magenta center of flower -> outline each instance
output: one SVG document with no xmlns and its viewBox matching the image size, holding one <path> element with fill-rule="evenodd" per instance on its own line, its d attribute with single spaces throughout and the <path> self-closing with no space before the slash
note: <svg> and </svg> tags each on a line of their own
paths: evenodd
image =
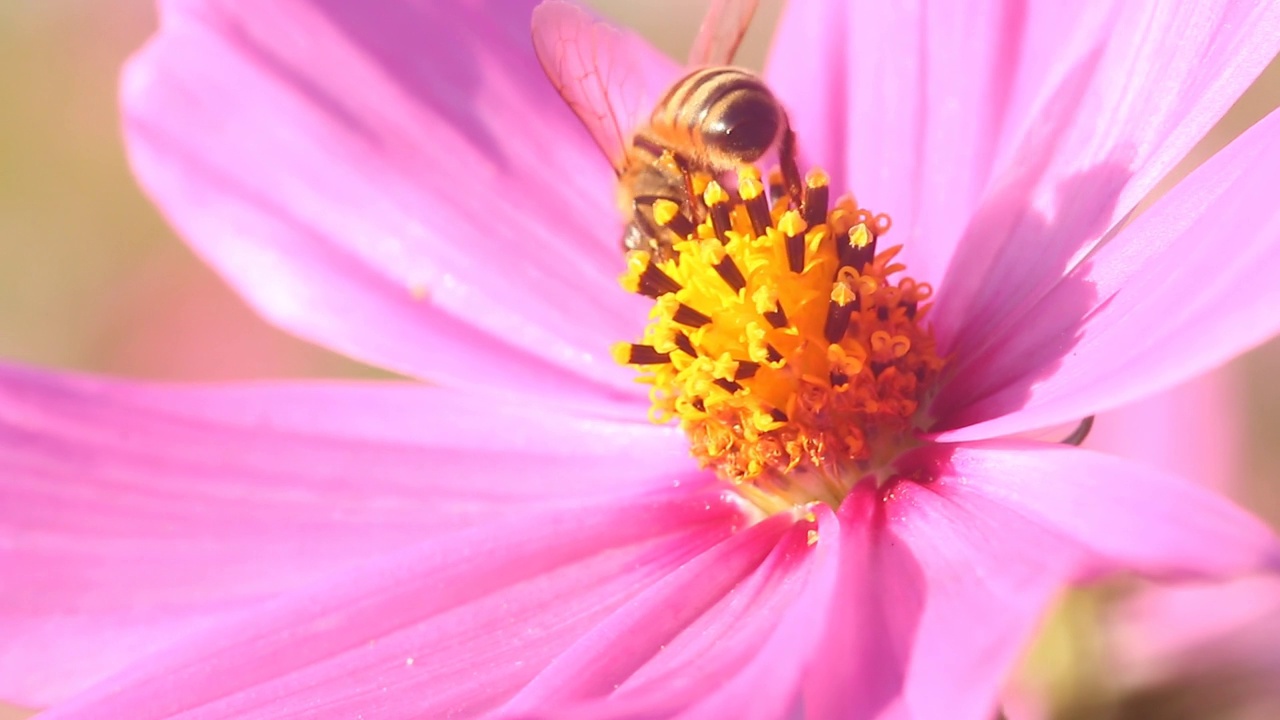
<svg viewBox="0 0 1280 720">
<path fill-rule="evenodd" d="M 800 203 L 779 192 L 770 204 L 757 170 L 745 167 L 734 192 L 704 177 L 700 223 L 674 203 L 656 203 L 653 214 L 668 237 L 657 239 L 663 258 L 644 251 L 631 251 L 622 284 L 627 289 L 656 299 L 643 342 L 616 346 L 617 360 L 641 370 L 640 381 L 651 385 L 652 419 L 661 423 L 678 421 L 689 437 L 693 455 L 768 513 L 821 501 L 836 506 L 860 479 L 877 472 L 913 442 L 922 398 L 944 365 L 924 324 L 931 288 L 902 275 L 906 266 L 893 261 L 901 247 L 877 248 L 891 221 L 859 207 L 851 196 L 829 203 L 827 177 L 819 171 L 810 173 Z"/>
</svg>

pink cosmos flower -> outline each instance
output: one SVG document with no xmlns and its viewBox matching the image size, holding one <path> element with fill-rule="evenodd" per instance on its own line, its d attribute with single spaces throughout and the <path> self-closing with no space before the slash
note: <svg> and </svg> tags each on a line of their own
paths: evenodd
<svg viewBox="0 0 1280 720">
<path fill-rule="evenodd" d="M 270 320 L 304 337 L 420 382 L 151 386 L 5 367 L 1 387 L 5 472 L 0 477 L 0 696 L 56 708 L 44 717 L 425 717 L 448 715 L 989 718 L 1007 672 L 1049 598 L 1067 584 L 1121 569 L 1167 578 L 1222 576 L 1276 565 L 1276 541 L 1265 527 L 1225 502 L 1158 470 L 1078 448 L 1003 436 L 1075 421 L 1205 371 L 1277 332 L 1280 213 L 1271 198 L 1280 155 L 1280 115 L 1270 115 L 1135 220 L 1128 214 L 1280 49 L 1280 8 L 1267 2 L 1039 4 L 992 2 L 935 12 L 876 2 L 795 3 L 784 18 L 766 77 L 787 104 L 806 158 L 868 206 L 891 215 L 902 262 L 936 291 L 927 319 L 946 369 L 920 396 L 929 423 L 864 482 L 842 477 L 844 498 L 767 513 L 689 458 L 691 441 L 679 427 L 647 423 L 650 400 L 608 348 L 640 337 L 651 302 L 616 289 L 622 267 L 611 170 L 542 76 L 528 39 L 531 4 L 209 0 L 167 3 L 160 32 L 127 67 L 123 83 L 129 150 L 140 180 L 191 245 Z M 661 87 L 674 69 L 636 38 L 623 38 Z"/>
</svg>

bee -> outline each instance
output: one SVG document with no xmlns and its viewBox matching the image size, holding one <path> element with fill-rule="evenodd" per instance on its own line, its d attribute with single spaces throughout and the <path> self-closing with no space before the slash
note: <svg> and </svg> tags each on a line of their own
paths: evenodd
<svg viewBox="0 0 1280 720">
<path fill-rule="evenodd" d="M 625 221 L 622 244 L 625 250 L 647 250 L 657 258 L 669 257 L 680 224 L 656 221 L 653 207 L 660 199 L 676 203 L 686 229 L 705 218 L 706 210 L 694 187 L 696 175 L 720 177 L 777 149 L 785 189 L 793 202 L 799 202 L 801 183 L 796 158 L 796 140 L 785 109 L 762 79 L 750 71 L 730 65 L 755 12 L 757 0 L 715 0 L 702 23 L 690 54 L 687 71 L 659 97 L 646 119 L 636 111 L 643 102 L 646 78 L 631 50 L 637 39 L 593 20 L 584 10 L 570 4 L 553 0 L 537 6 L 531 19 L 534 48 L 547 77 L 611 162 L 618 178 L 617 199 Z"/>
</svg>

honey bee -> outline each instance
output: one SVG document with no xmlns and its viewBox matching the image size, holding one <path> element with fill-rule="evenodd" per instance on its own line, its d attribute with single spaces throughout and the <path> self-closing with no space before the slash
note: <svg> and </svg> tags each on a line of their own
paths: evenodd
<svg viewBox="0 0 1280 720">
<path fill-rule="evenodd" d="M 644 74 L 631 50 L 637 39 L 593 20 L 584 10 L 570 4 L 553 0 L 536 7 L 532 20 L 534 48 L 547 77 L 610 160 L 618 177 L 617 198 L 624 217 L 623 249 L 650 251 L 656 258 L 668 257 L 679 226 L 655 220 L 654 204 L 662 199 L 676 203 L 689 228 L 707 213 L 693 186 L 696 174 L 717 177 L 758 160 L 776 148 L 785 187 L 792 201 L 799 203 L 801 183 L 796 160 L 796 141 L 786 111 L 762 79 L 748 70 L 729 66 L 756 10 L 757 0 L 714 0 L 702 23 L 689 57 L 689 70 L 662 94 L 646 119 L 636 112 L 644 94 Z"/>
</svg>

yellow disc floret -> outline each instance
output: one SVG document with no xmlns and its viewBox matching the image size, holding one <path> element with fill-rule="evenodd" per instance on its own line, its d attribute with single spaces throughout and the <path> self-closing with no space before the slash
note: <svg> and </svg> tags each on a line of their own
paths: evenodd
<svg viewBox="0 0 1280 720">
<path fill-rule="evenodd" d="M 856 481 L 877 470 L 910 443 L 923 392 L 935 380 L 943 364 L 924 324 L 931 287 L 900 276 L 905 267 L 894 260 L 900 248 L 876 249 L 890 219 L 861 209 L 850 196 L 828 208 L 826 175 L 810 172 L 802 203 L 783 197 L 770 208 L 757 170 L 744 167 L 736 192 L 710 180 L 702 193 L 706 218 L 684 237 L 670 232 L 671 258 L 657 262 L 642 250 L 630 253 L 622 286 L 656 299 L 643 342 L 617 346 L 614 357 L 641 370 L 641 381 L 650 384 L 655 422 L 678 421 L 691 439 L 693 455 L 763 508 L 774 511 L 818 500 L 837 505 Z M 680 210 L 666 207 L 656 214 L 663 226 Z"/>
</svg>

